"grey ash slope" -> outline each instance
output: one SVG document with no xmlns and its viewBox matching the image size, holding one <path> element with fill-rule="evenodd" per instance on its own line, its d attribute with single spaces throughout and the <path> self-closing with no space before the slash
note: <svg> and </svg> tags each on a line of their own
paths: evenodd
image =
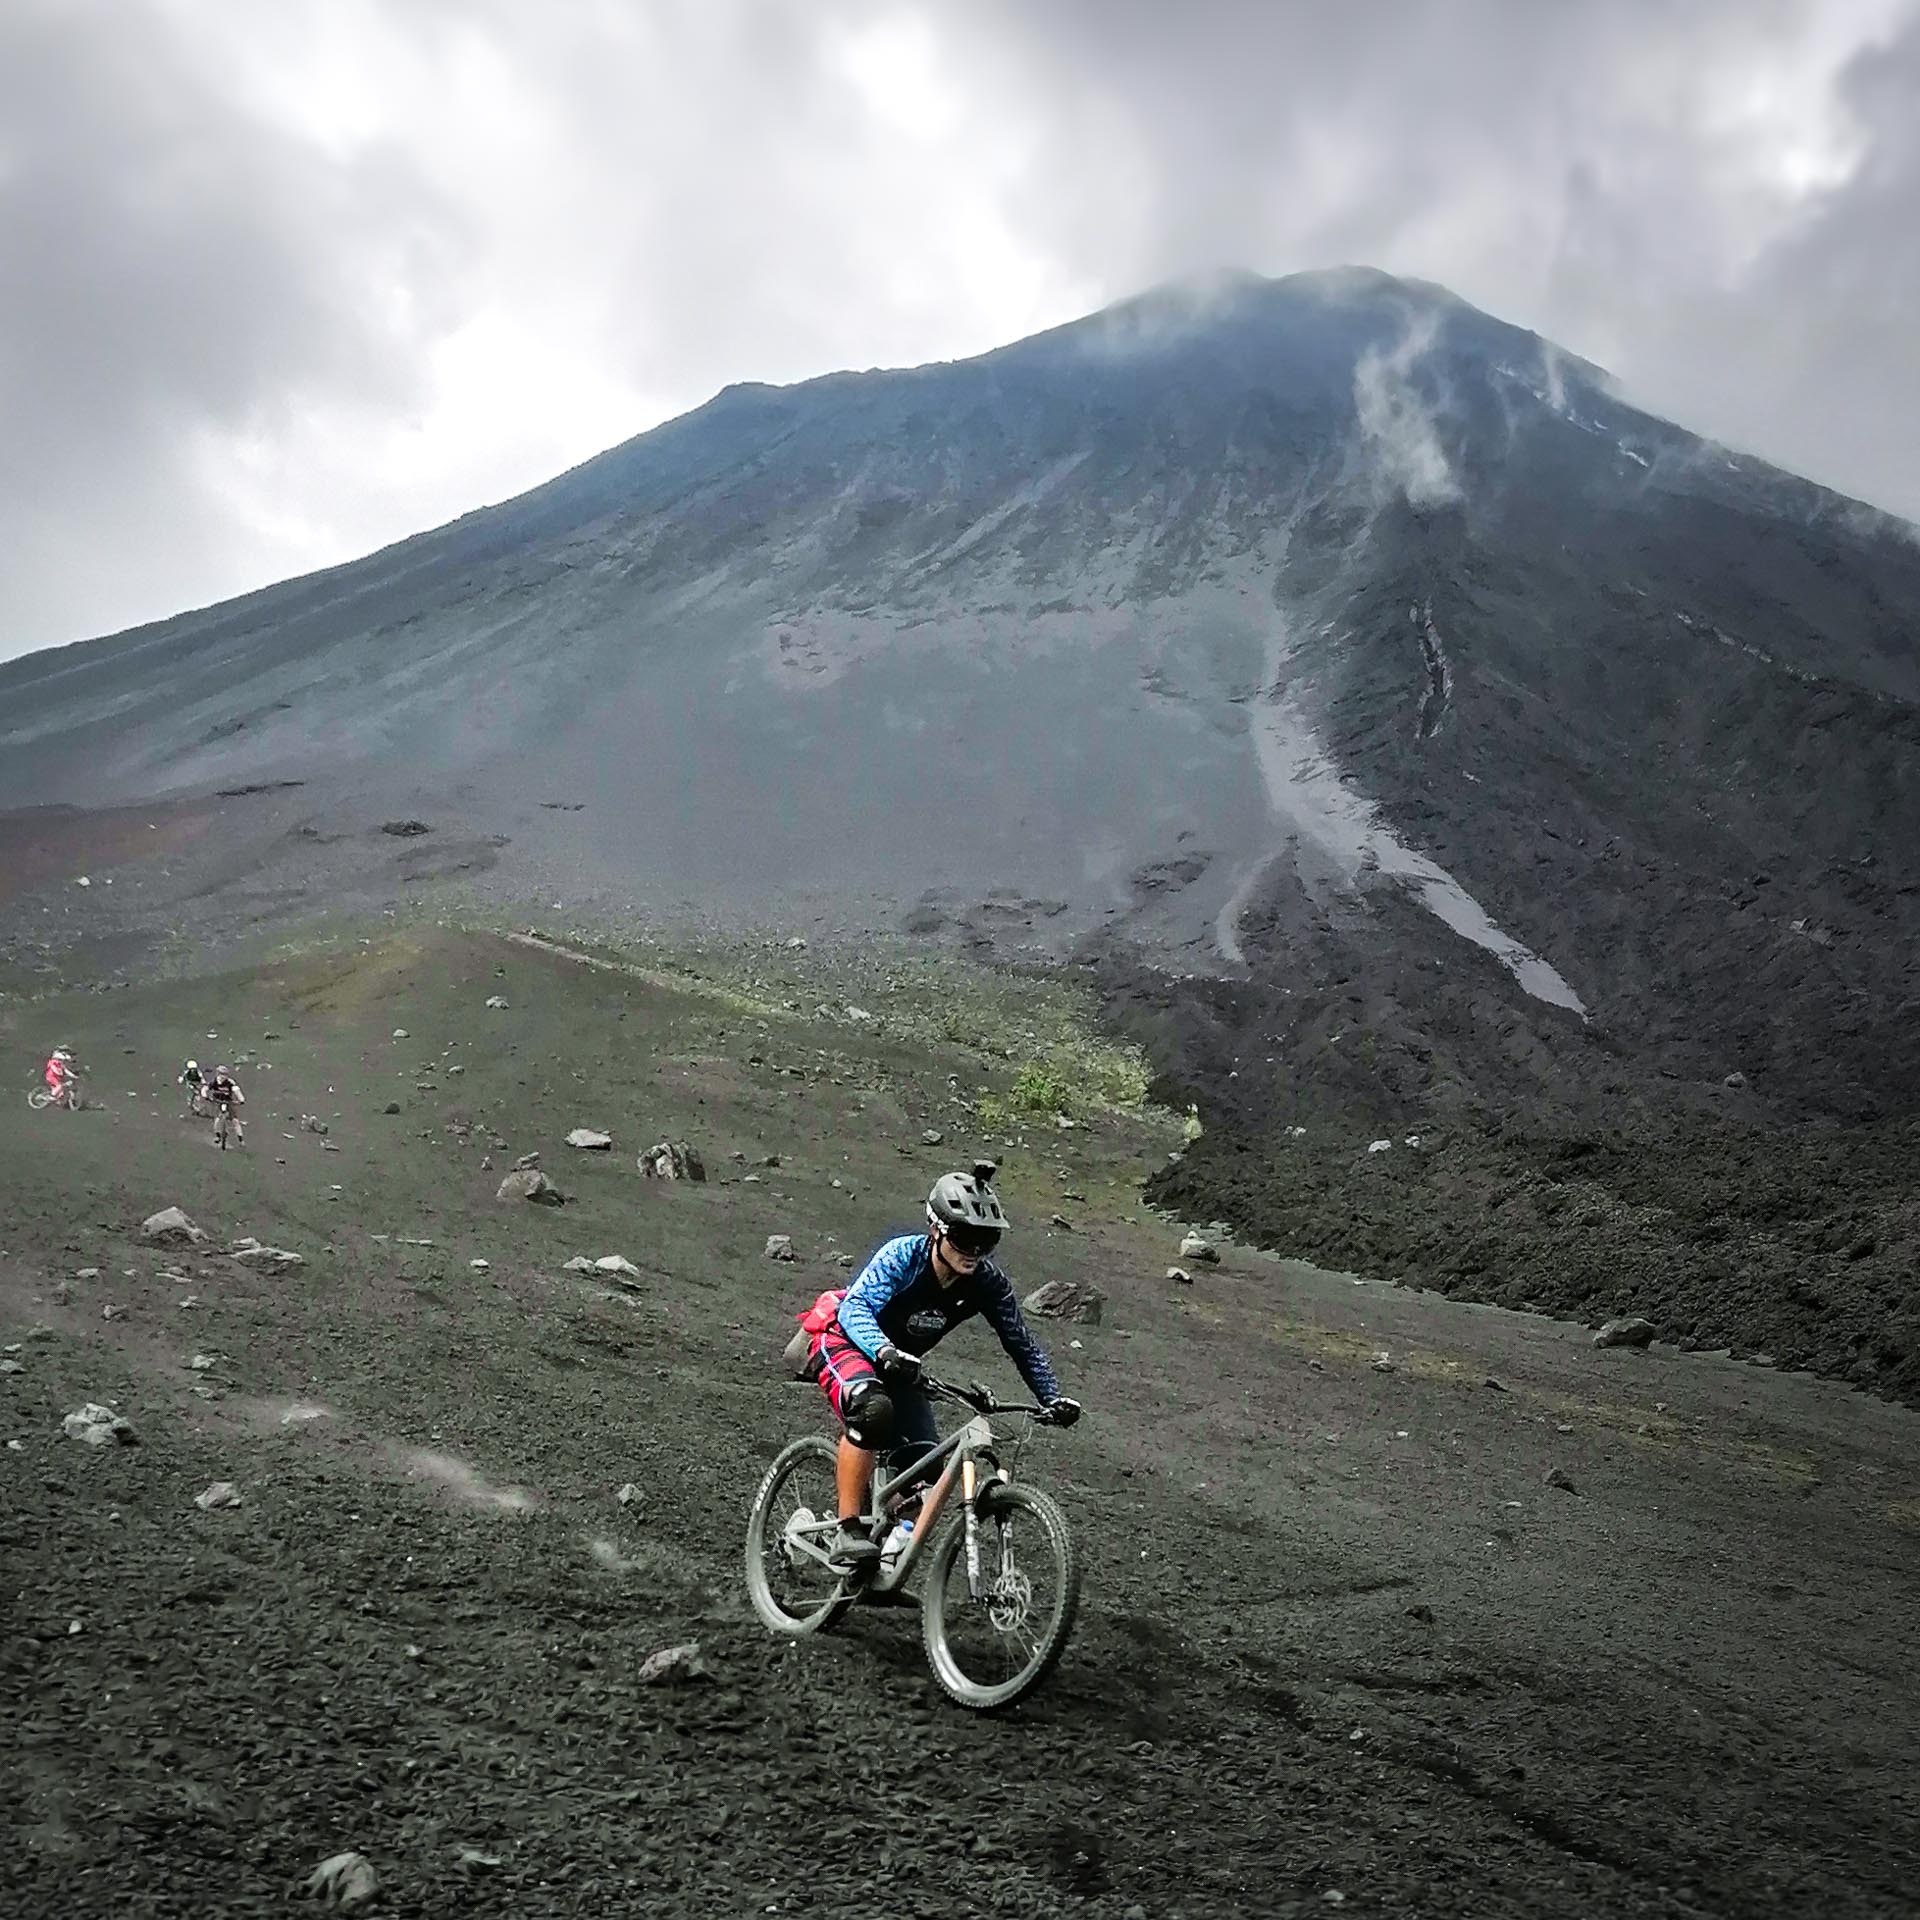
<svg viewBox="0 0 1920 1920">
<path fill-rule="evenodd" d="M 313 795 L 439 787 L 482 823 L 518 835 L 541 798 L 569 798 L 569 857 L 630 891 L 844 891 L 961 910 L 989 894 L 1036 903 L 1055 932 L 1113 923 L 1186 966 L 1297 964 L 1303 951 L 1468 975 L 1537 1033 L 1558 1033 L 1576 1003 L 1627 1044 L 1728 1060 L 1804 1053 L 1826 1034 L 1899 1027 L 1920 884 L 1914 625 L 1920 555 L 1908 529 L 1632 409 L 1597 370 L 1428 286 L 1357 271 L 1162 291 L 967 363 L 741 388 L 536 490 L 352 565 L 160 625 L 0 668 L 0 803 L 100 801 L 277 778 L 308 778 Z M 1870 1074 L 1852 1064 L 1817 1092 L 1844 1107 L 1915 1064 L 1895 1049 Z"/>
</svg>

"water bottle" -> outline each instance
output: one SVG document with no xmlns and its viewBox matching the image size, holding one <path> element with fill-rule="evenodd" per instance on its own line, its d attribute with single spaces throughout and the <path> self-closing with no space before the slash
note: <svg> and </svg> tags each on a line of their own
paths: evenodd
<svg viewBox="0 0 1920 1920">
<path fill-rule="evenodd" d="M 897 1563 L 914 1531 L 914 1522 L 909 1518 L 897 1523 L 887 1536 L 882 1547 L 883 1568 L 890 1569 Z"/>
</svg>

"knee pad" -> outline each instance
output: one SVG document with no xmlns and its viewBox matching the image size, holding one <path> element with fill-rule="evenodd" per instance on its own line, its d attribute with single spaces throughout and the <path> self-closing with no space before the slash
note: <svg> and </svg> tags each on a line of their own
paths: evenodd
<svg viewBox="0 0 1920 1920">
<path fill-rule="evenodd" d="M 894 1425 L 894 1408 L 889 1395 L 876 1379 L 867 1379 L 848 1389 L 842 1400 L 841 1414 L 847 1438 L 865 1450 L 874 1451 L 886 1446 L 892 1434 Z"/>
</svg>

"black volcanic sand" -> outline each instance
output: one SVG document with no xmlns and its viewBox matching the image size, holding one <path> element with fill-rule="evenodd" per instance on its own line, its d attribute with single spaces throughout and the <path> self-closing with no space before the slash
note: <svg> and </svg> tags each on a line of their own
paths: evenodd
<svg viewBox="0 0 1920 1920">
<path fill-rule="evenodd" d="M 14 1828 L 0 1859 L 0 1912 L 278 1913 L 322 1857 L 359 1848 L 381 1873 L 387 1912 L 464 1915 L 839 1912 L 1197 1916 L 1375 1911 L 1426 1916 L 1910 1913 L 1920 1764 L 1920 1492 L 1911 1412 L 1822 1383 L 1671 1350 L 1595 1353 L 1582 1329 L 1242 1253 L 1169 1283 L 1177 1229 L 1141 1210 L 1138 1184 L 1167 1134 L 1117 1117 L 1006 1152 L 1016 1273 L 1097 1279 L 1111 1294 L 1102 1326 L 1046 1330 L 1088 1420 L 1029 1449 L 1022 1468 L 1062 1499 L 1087 1555 L 1085 1609 L 1060 1673 L 1028 1706 L 998 1721 L 965 1716 L 936 1693 L 909 1612 L 859 1613 L 830 1639 L 783 1645 L 752 1620 L 738 1570 L 745 1508 L 761 1465 L 788 1436 L 826 1427 L 818 1398 L 772 1371 L 786 1313 L 914 1211 L 933 1172 L 969 1151 L 977 1067 L 860 1029 L 784 1020 L 469 935 L 408 933 L 243 974 L 60 996 L 5 1016 L 21 1084 L 42 1032 L 57 1023 L 92 1064 L 97 1108 L 73 1117 L 0 1102 L 0 1348 L 0 1581 L 5 1583 L 0 1785 Z M 172 1098 L 181 1054 L 248 1051 L 250 1146 L 222 1157 Z M 496 1204 L 501 1169 L 532 1148 L 574 1198 L 556 1210 Z M 659 1137 L 691 1138 L 714 1177 L 702 1187 L 641 1181 L 633 1152 Z M 61 1436 L 63 1413 L 109 1400 L 139 1429 L 139 1446 L 97 1453 Z M 183 1254 L 138 1245 L 139 1219 L 176 1202 L 219 1237 Z M 642 1660 L 695 1639 L 713 1677 L 679 1689 L 638 1686 Z M 304 1253 L 300 1269 L 255 1273 L 216 1251 L 240 1232 Z M 562 1272 L 566 1256 L 614 1251 L 643 1270 L 632 1294 Z M 955 1371 L 1005 1374 L 977 1326 L 946 1350 Z M 200 1513 L 193 1496 L 217 1478 L 243 1489 L 239 1510 Z M 612 1155 L 569 1153 L 574 1124 L 610 1127 Z M 795 1237 L 794 1266 L 763 1257 L 773 1231 Z"/>
</svg>

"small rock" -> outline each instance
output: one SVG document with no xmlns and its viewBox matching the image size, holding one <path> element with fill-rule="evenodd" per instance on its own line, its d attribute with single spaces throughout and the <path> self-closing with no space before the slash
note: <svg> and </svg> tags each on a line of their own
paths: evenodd
<svg viewBox="0 0 1920 1920">
<path fill-rule="evenodd" d="M 617 1491 L 615 1497 L 618 1503 L 624 1507 L 630 1507 L 641 1500 L 643 1496 L 636 1483 L 629 1482 L 622 1485 Z"/>
<path fill-rule="evenodd" d="M 1424 1603 L 1417 1603 L 1404 1609 L 1405 1616 L 1423 1624 L 1431 1624 L 1435 1618 L 1432 1608 Z"/>
<path fill-rule="evenodd" d="M 507 1010 L 509 1005 L 507 1000 L 504 996 L 495 995 L 487 997 L 484 1004 L 488 1010 Z"/>
<path fill-rule="evenodd" d="M 1483 1382 L 1485 1388 L 1498 1392 L 1504 1393 L 1508 1390 L 1500 1380 L 1492 1376 L 1487 1376 Z"/>
<path fill-rule="evenodd" d="M 477 1272 L 486 1272 L 490 1270 L 490 1262 L 483 1258 L 474 1258 L 469 1261 L 470 1269 Z"/>
<path fill-rule="evenodd" d="M 77 1271 L 74 1277 L 79 1280 L 92 1280 L 100 1278 L 102 1270 L 96 1267 L 85 1267 Z"/>
<path fill-rule="evenodd" d="M 1165 1277 L 1167 1281 L 1183 1285 L 1192 1285 L 1192 1275 L 1185 1268 L 1178 1266 L 1170 1266 L 1166 1271 Z"/>
<path fill-rule="evenodd" d="M 1619 1346 L 1645 1348 L 1653 1339 L 1656 1329 L 1652 1321 L 1639 1315 L 1607 1321 L 1594 1335 L 1592 1344 L 1597 1348 L 1607 1348 Z"/>
<path fill-rule="evenodd" d="M 1048 1282 L 1027 1296 L 1023 1303 L 1025 1311 L 1046 1317 L 1072 1320 L 1085 1324 L 1101 1323 L 1106 1294 L 1092 1284 L 1061 1279 Z"/>
<path fill-rule="evenodd" d="M 402 1112 L 402 1104 L 397 1100 L 391 1100 L 383 1107 L 383 1114 L 390 1116 L 397 1115 Z"/>
<path fill-rule="evenodd" d="M 787 949 L 796 951 L 806 949 L 808 942 L 800 936 L 791 936 L 785 943 Z"/>
<path fill-rule="evenodd" d="M 138 1443 L 137 1435 L 131 1423 L 107 1407 L 94 1403 L 88 1403 L 64 1418 L 63 1427 L 66 1436 L 92 1446 L 133 1445 Z"/>
<path fill-rule="evenodd" d="M 402 1041 L 410 1037 L 407 1029 L 401 1028 L 395 1028 L 392 1032 L 392 1039 L 395 1041 Z"/>
<path fill-rule="evenodd" d="M 328 1123 L 313 1115 L 301 1115 L 298 1124 L 301 1130 L 324 1137 L 329 1131 Z"/>
<path fill-rule="evenodd" d="M 710 1677 L 697 1643 L 688 1643 L 656 1652 L 643 1663 L 635 1676 L 637 1683 L 642 1685 L 683 1684 L 698 1679 Z"/>
<path fill-rule="evenodd" d="M 1747 1078 L 1743 1072 L 1733 1071 L 1724 1076 L 1722 1085 L 1731 1090 L 1739 1090 L 1745 1088 L 1747 1084 Z"/>
<path fill-rule="evenodd" d="M 179 1207 L 168 1207 L 147 1217 L 141 1226 L 141 1238 L 150 1243 L 197 1243 L 209 1238 Z"/>
<path fill-rule="evenodd" d="M 456 1865 L 471 1871 L 488 1871 L 496 1869 L 503 1865 L 503 1856 L 462 1845 L 457 1851 Z"/>
<path fill-rule="evenodd" d="M 494 1171 L 495 1165 L 491 1153 L 483 1154 L 480 1164 L 480 1171 Z"/>
<path fill-rule="evenodd" d="M 1390 1139 L 1380 1138 L 1370 1142 L 1366 1151 L 1370 1155 L 1386 1152 L 1391 1149 L 1392 1143 Z"/>
<path fill-rule="evenodd" d="M 563 1205 L 564 1197 L 548 1178 L 536 1168 L 522 1168 L 508 1173 L 497 1188 L 496 1200 L 503 1203 L 520 1202 L 551 1206 Z"/>
<path fill-rule="evenodd" d="M 16 1360 L 9 1358 L 0 1360 L 0 1375 L 16 1375 L 24 1373 L 25 1369 L 22 1363 Z"/>
<path fill-rule="evenodd" d="M 243 1265 L 258 1268 L 275 1268 L 296 1267 L 304 1264 L 304 1257 L 295 1252 L 266 1245 L 251 1236 L 244 1236 L 228 1249 L 227 1257 Z"/>
<path fill-rule="evenodd" d="M 791 1236 L 783 1234 L 773 1234 L 768 1236 L 765 1247 L 765 1258 L 782 1261 L 792 1261 L 796 1258 Z"/>
<path fill-rule="evenodd" d="M 350 1908 L 370 1903 L 378 1896 L 379 1882 L 371 1863 L 361 1853 L 348 1851 L 330 1857 L 317 1867 L 306 1883 L 306 1892 L 326 1904 L 343 1908 Z"/>
<path fill-rule="evenodd" d="M 1069 1232 L 1073 1231 L 1071 1223 L 1064 1215 L 1056 1212 L 1050 1216 L 1050 1225 L 1056 1229 Z"/>
<path fill-rule="evenodd" d="M 242 1495 L 233 1483 L 223 1481 L 210 1484 L 203 1492 L 196 1496 L 194 1504 L 199 1508 L 206 1511 L 239 1507 L 242 1503 Z"/>
<path fill-rule="evenodd" d="M 590 1273 L 594 1271 L 594 1262 L 583 1256 L 575 1256 L 568 1259 L 564 1264 L 564 1271 L 576 1273 Z"/>
<path fill-rule="evenodd" d="M 101 1318 L 105 1321 L 114 1321 L 125 1317 L 125 1309 L 120 1305 L 113 1303 L 104 1303 L 101 1310 Z"/>
<path fill-rule="evenodd" d="M 1574 1481 L 1558 1466 L 1549 1469 L 1544 1478 L 1544 1482 L 1548 1487 L 1572 1493 L 1577 1492 Z"/>
<path fill-rule="evenodd" d="M 538 1166 L 541 1158 L 539 1151 L 536 1150 L 519 1155 L 514 1162 L 514 1170 L 524 1170 Z M 504 1150 L 505 1143 L 497 1140 L 492 1143 L 496 1150 Z"/>
<path fill-rule="evenodd" d="M 707 1176 L 703 1158 L 697 1149 L 684 1142 L 668 1142 L 662 1141 L 648 1148 L 638 1156 L 637 1165 L 643 1176 L 704 1183 Z"/>
<path fill-rule="evenodd" d="M 1180 1242 L 1179 1253 L 1181 1258 L 1216 1265 L 1221 1257 L 1212 1242 L 1198 1233 L 1187 1233 Z"/>
<path fill-rule="evenodd" d="M 611 1254 L 595 1259 L 592 1264 L 594 1271 L 624 1280 L 639 1281 L 642 1277 L 640 1271 L 629 1259 L 617 1254 Z"/>
<path fill-rule="evenodd" d="M 1387 1350 L 1378 1350 L 1374 1354 L 1370 1363 L 1372 1370 L 1383 1373 L 1392 1373 L 1397 1371 L 1397 1366 Z"/>
<path fill-rule="evenodd" d="M 943 1143 L 944 1135 L 939 1129 L 927 1128 L 921 1134 L 922 1143 L 929 1146 L 936 1146 Z"/>
<path fill-rule="evenodd" d="M 216 1356 L 197 1351 L 191 1358 L 188 1364 L 190 1369 L 197 1372 L 211 1371 L 217 1367 L 218 1363 Z"/>
<path fill-rule="evenodd" d="M 609 1151 L 613 1143 L 611 1134 L 596 1129 L 578 1127 L 571 1130 L 566 1138 L 566 1143 L 573 1148 L 590 1151 Z"/>
</svg>

